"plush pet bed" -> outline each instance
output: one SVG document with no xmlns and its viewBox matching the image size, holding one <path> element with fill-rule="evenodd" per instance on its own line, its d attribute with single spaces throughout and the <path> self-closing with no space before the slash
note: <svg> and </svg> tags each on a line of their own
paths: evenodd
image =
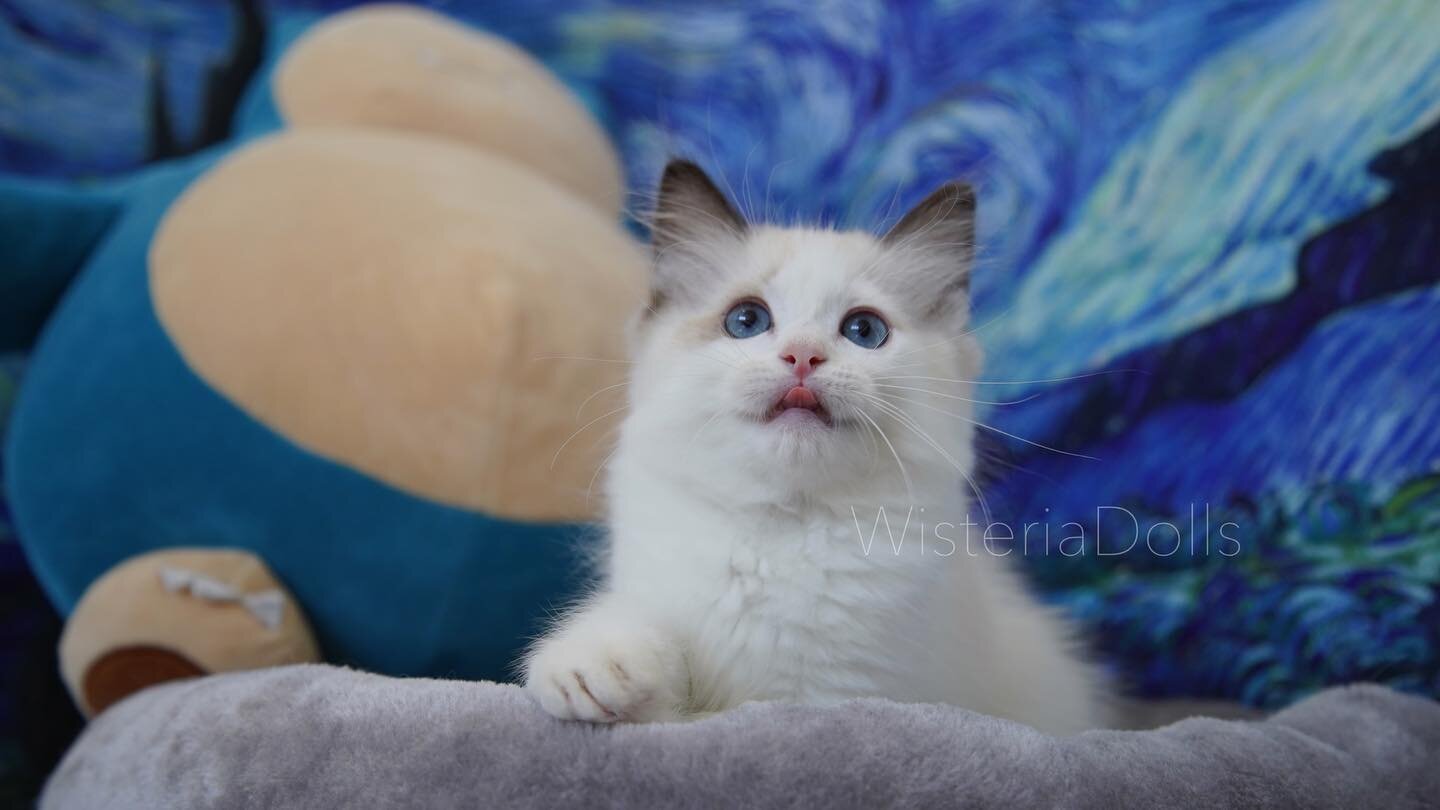
<svg viewBox="0 0 1440 810">
<path fill-rule="evenodd" d="M 1078 807 L 1423 807 L 1440 795 L 1440 704 L 1369 685 L 1333 688 L 1259 722 L 1192 718 L 1152 731 L 1100 731 L 1063 739 L 956 708 L 862 699 L 831 708 L 757 703 L 689 724 L 607 727 L 562 723 L 543 714 L 517 687 L 490 683 L 394 679 L 322 665 L 304 665 L 209 677 L 145 690 L 98 717 L 50 779 L 41 808 L 237 808 L 727 806 L 790 806 L 841 807 L 931 806 Z"/>
</svg>

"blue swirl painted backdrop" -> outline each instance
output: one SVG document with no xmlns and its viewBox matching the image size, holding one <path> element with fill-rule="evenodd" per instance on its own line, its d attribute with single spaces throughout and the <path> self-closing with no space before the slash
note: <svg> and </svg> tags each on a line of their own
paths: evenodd
<svg viewBox="0 0 1440 810">
<path fill-rule="evenodd" d="M 980 188 L 982 253 L 976 279 L 976 322 L 990 357 L 988 377 L 1022 403 L 987 411 L 985 498 L 995 520 L 1087 528 L 1082 550 L 1029 548 L 1023 563 L 1048 595 L 1081 619 L 1121 678 L 1141 693 L 1225 696 L 1275 706 L 1328 683 L 1367 679 L 1440 696 L 1440 231 L 1440 5 L 1429 0 L 1219 0 L 1141 4 L 1120 0 L 694 3 L 499 0 L 430 4 L 513 39 L 542 58 L 588 101 L 621 148 L 638 205 L 668 154 L 684 153 L 707 165 L 753 217 L 880 228 L 945 178 L 966 177 Z M 0 170 L 73 179 L 128 171 L 147 155 L 146 74 L 160 58 L 167 100 L 182 131 L 197 126 L 201 70 L 224 50 L 229 19 L 220 4 L 191 1 L 8 0 L 0 15 Z M 1213 526 L 1233 524 L 1234 554 L 1218 554 Z M 275 2 L 272 9 L 328 10 L 346 3 Z"/>
</svg>

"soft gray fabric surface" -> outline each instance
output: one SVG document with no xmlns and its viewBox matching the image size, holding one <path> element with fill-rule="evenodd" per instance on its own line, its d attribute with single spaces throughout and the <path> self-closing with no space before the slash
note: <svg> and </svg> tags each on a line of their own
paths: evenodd
<svg viewBox="0 0 1440 810">
<path fill-rule="evenodd" d="M 1149 732 L 1104 731 L 1057 739 L 1015 724 L 950 707 L 863 700 L 828 708 L 759 703 L 689 724 L 602 728 L 557 722 L 540 712 L 517 687 L 495 684 L 393 679 L 325 666 L 300 666 L 205 678 L 148 690 L 111 709 L 90 726 L 50 779 L 42 808 L 435 808 L 664 806 L 841 807 L 934 806 L 999 807 L 1434 807 L 1440 799 L 1440 705 L 1368 685 L 1333 689 L 1261 722 L 1192 719 Z"/>
</svg>

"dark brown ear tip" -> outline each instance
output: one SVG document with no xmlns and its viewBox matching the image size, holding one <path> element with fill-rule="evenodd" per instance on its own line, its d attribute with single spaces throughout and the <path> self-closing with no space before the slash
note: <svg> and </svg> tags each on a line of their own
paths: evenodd
<svg viewBox="0 0 1440 810">
<path fill-rule="evenodd" d="M 697 211 L 707 213 L 716 221 L 730 225 L 732 230 L 743 231 L 746 227 L 746 221 L 706 172 L 697 163 L 684 159 L 672 159 L 666 165 L 659 184 L 658 192 L 657 215 L 680 218 L 669 201 L 673 198 L 687 200 L 682 209 L 689 209 L 690 215 Z"/>
<path fill-rule="evenodd" d="M 945 197 L 953 201 L 957 207 L 973 210 L 976 206 L 977 200 L 973 187 L 967 183 L 959 181 L 951 181 L 940 187 Z"/>
<path fill-rule="evenodd" d="M 669 161 L 663 169 L 660 186 L 668 187 L 689 181 L 700 180 L 710 184 L 708 176 L 697 164 L 689 160 L 676 158 Z"/>
<path fill-rule="evenodd" d="M 937 226 L 962 229 L 964 233 L 958 240 L 967 241 L 972 238 L 976 211 L 976 194 L 969 184 L 954 179 L 939 186 L 900 219 L 882 238 L 885 243 L 895 244 L 918 232 L 930 231 Z"/>
</svg>

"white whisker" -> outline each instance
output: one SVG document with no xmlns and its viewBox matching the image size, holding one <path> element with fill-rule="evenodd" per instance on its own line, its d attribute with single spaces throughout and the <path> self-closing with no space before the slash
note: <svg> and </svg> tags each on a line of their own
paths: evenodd
<svg viewBox="0 0 1440 810">
<path fill-rule="evenodd" d="M 592 498 L 594 485 L 602 472 L 607 468 L 608 464 L 620 448 L 618 442 L 615 447 L 604 457 L 593 473 L 586 491 L 586 502 L 587 508 L 590 503 Z"/>
<path fill-rule="evenodd" d="M 691 447 L 698 438 L 701 433 L 713 423 L 723 413 L 718 409 L 714 414 L 701 425 L 692 435 L 685 445 L 687 449 Z"/>
<path fill-rule="evenodd" d="M 625 405 L 601 415 L 587 422 L 571 434 L 559 447 L 552 458 L 550 469 L 553 470 L 558 460 L 559 455 L 563 452 L 570 442 L 587 429 L 604 419 L 618 414 L 628 409 L 629 405 Z"/>
<path fill-rule="evenodd" d="M 1148 373 L 1137 369 L 1114 369 L 1061 377 L 1020 380 L 979 380 L 913 375 L 888 375 L 874 377 L 879 380 L 914 380 L 976 385 L 1021 385 L 1064 382 L 1120 373 L 1133 373 L 1146 374 Z"/>
<path fill-rule="evenodd" d="M 897 355 L 897 359 L 904 359 L 925 351 L 936 348 L 963 338 L 969 336 L 975 335 L 997 322 L 1004 316 L 1008 314 L 1011 308 L 1008 308 L 1000 313 L 988 319 L 984 323 L 977 327 L 967 329 L 953 336 L 929 345 L 908 350 Z"/>
<path fill-rule="evenodd" d="M 872 395 L 862 394 L 898 422 L 927 443 L 964 478 L 979 502 L 988 524 L 993 522 L 988 505 L 977 485 L 969 475 L 962 464 L 958 461 L 911 417 L 892 404 Z"/>
<path fill-rule="evenodd" d="M 1027 439 L 971 418 L 963 414 L 956 413 L 912 399 L 895 395 L 888 395 L 893 399 L 900 402 L 905 402 L 965 421 L 977 427 L 986 429 L 1038 448 L 1063 455 L 1097 461 L 1102 459 L 1088 455 L 1054 448 L 1044 444 Z"/>
<path fill-rule="evenodd" d="M 1038 393 L 1014 400 L 1004 400 L 1000 401 L 975 399 L 918 387 L 903 386 L 881 383 L 876 383 L 874 387 L 917 392 L 948 399 L 958 400 L 977 404 L 994 405 L 1012 405 L 1019 404 L 1033 400 L 1042 395 Z"/>
<path fill-rule="evenodd" d="M 883 430 L 873 418 L 862 409 L 856 407 L 856 412 L 874 428 L 889 449 L 895 461 L 900 472 L 907 491 L 907 496 L 913 501 L 915 497 L 913 486 L 907 470 L 893 444 Z"/>
<path fill-rule="evenodd" d="M 554 354 L 556 355 L 538 355 L 531 358 L 531 360 L 560 360 L 583 361 L 629 365 L 633 365 L 636 361 L 610 358 L 599 358 L 579 356 Z"/>
<path fill-rule="evenodd" d="M 598 396 L 608 391 L 628 385 L 630 381 L 626 380 L 610 385 L 605 386 L 595 391 L 582 401 L 576 411 L 574 418 L 578 420 L 581 416 L 586 406 Z"/>
</svg>

